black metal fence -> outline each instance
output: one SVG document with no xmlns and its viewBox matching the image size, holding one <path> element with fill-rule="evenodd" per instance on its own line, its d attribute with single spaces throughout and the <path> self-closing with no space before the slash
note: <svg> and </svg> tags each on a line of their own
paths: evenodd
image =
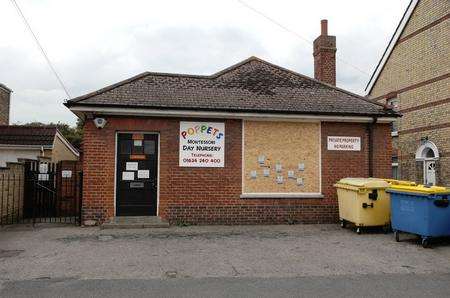
<svg viewBox="0 0 450 298">
<path fill-rule="evenodd" d="M 54 222 L 80 224 L 81 220 L 82 186 L 82 172 L 80 171 L 77 163 L 67 161 L 56 163 L 29 161 L 22 165 L 22 170 L 18 166 L 13 170 L 0 172 L 0 225 L 5 225 L 19 223 L 50 223 Z"/>
</svg>

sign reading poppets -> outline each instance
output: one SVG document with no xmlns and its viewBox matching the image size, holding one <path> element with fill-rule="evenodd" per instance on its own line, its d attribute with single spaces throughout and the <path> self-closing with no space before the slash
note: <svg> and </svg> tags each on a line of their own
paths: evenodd
<svg viewBox="0 0 450 298">
<path fill-rule="evenodd" d="M 188 122 L 180 121 L 179 146 L 179 167 L 224 167 L 225 134 L 225 127 L 224 123 L 203 122 Z"/>
</svg>

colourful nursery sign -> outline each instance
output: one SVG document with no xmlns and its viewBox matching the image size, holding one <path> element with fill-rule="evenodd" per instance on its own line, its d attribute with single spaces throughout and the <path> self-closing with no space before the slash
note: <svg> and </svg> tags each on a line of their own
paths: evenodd
<svg viewBox="0 0 450 298">
<path fill-rule="evenodd" d="M 225 127 L 224 123 L 200 122 L 184 122 L 180 122 L 179 145 L 179 166 L 184 167 L 224 167 L 225 134 Z"/>
</svg>

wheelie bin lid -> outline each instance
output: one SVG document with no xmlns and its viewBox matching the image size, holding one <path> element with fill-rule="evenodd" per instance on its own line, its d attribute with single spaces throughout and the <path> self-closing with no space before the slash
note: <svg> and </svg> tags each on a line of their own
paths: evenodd
<svg viewBox="0 0 450 298">
<path fill-rule="evenodd" d="M 397 192 L 403 192 L 421 194 L 429 195 L 436 194 L 450 194 L 450 188 L 443 187 L 437 186 L 415 185 L 391 185 L 387 190 L 388 192 L 392 191 Z"/>
<path fill-rule="evenodd" d="M 416 182 L 403 180 L 389 179 L 382 179 L 384 180 L 390 184 L 393 185 L 401 185 L 412 186 L 416 186 L 417 184 Z"/>
<path fill-rule="evenodd" d="M 353 187 L 361 189 L 383 189 L 389 187 L 389 183 L 383 180 L 384 179 L 374 178 L 344 178 L 340 180 L 333 186 L 343 188 Z"/>
</svg>

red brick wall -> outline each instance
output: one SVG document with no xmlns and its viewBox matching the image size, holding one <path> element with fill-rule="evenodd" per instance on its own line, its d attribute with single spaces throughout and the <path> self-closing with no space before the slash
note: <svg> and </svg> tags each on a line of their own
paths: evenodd
<svg viewBox="0 0 450 298">
<path fill-rule="evenodd" d="M 373 176 L 381 178 L 391 178 L 392 174 L 392 166 L 391 168 L 392 160 L 392 145 L 391 128 L 390 124 L 379 124 L 375 126 L 374 132 L 374 169 Z"/>
<path fill-rule="evenodd" d="M 326 151 L 326 135 L 322 136 L 323 177 L 322 182 L 325 199 L 240 199 L 241 189 L 241 152 L 242 146 L 241 127 L 241 120 L 225 120 L 226 137 L 225 168 L 182 168 L 178 166 L 178 136 L 180 119 L 144 118 L 107 118 L 108 122 L 104 129 L 96 129 L 91 120 L 86 122 L 84 136 L 84 173 L 83 196 L 83 220 L 94 219 L 101 222 L 114 215 L 114 187 L 115 135 L 116 131 L 131 131 L 158 132 L 160 136 L 160 173 L 159 196 L 159 215 L 172 223 L 182 222 L 197 224 L 245 224 L 268 223 L 286 223 L 290 221 L 305 223 L 316 223 L 333 222 L 337 220 L 337 209 L 335 201 L 335 191 L 331 184 L 343 176 L 367 176 L 367 151 L 340 154 Z M 362 124 L 347 124 L 327 123 L 322 125 L 322 133 L 328 133 L 367 137 L 366 126 Z M 360 166 L 361 160 L 364 165 Z"/>
<path fill-rule="evenodd" d="M 347 123 L 336 123 L 326 122 L 322 124 L 322 192 L 329 203 L 337 205 L 336 189 L 332 185 L 340 179 L 346 177 L 369 177 L 369 165 L 368 138 L 369 134 L 367 124 Z M 391 178 L 391 148 L 390 124 L 375 124 L 373 132 L 373 142 L 374 146 L 373 151 L 373 177 Z M 361 151 L 327 151 L 327 136 L 350 136 L 361 137 Z"/>
<path fill-rule="evenodd" d="M 336 86 L 336 37 L 334 36 L 321 35 L 314 40 L 313 48 L 314 48 L 313 56 L 314 58 L 314 78 L 318 80 Z"/>
</svg>

